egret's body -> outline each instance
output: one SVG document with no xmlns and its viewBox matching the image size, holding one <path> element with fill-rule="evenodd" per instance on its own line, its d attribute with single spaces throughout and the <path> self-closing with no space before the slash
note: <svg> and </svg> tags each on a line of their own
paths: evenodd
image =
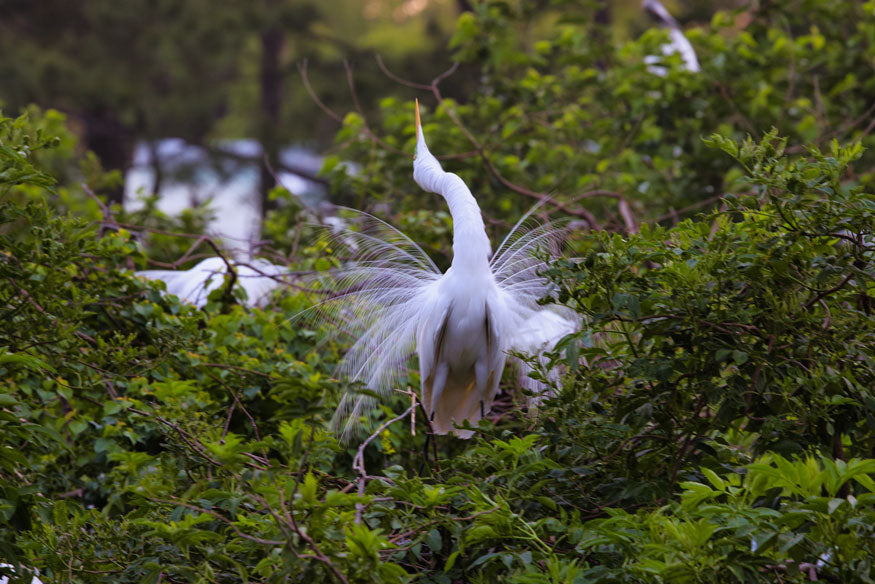
<svg viewBox="0 0 875 584">
<path fill-rule="evenodd" d="M 415 348 L 419 358 L 422 403 L 436 433 L 452 432 L 467 439 L 472 432 L 453 429 L 465 421 L 475 423 L 491 408 L 509 352 L 533 343 L 517 334 L 522 330 L 537 328 L 538 314 L 546 310 L 537 303 L 552 287 L 538 272 L 546 266 L 532 254 L 535 248 L 548 248 L 556 242 L 558 232 L 545 224 L 523 234 L 517 233 L 518 224 L 493 257 L 478 203 L 460 177 L 444 171 L 427 147 L 419 121 L 417 105 L 417 143 L 413 178 L 422 189 L 444 196 L 453 219 L 453 256 L 450 268 L 442 275 L 422 250 L 401 233 L 382 223 L 389 231 L 376 235 L 369 233 L 355 234 L 362 250 L 359 260 L 343 270 L 341 282 L 354 291 L 348 297 L 363 326 L 363 333 L 348 352 L 341 366 L 350 377 L 363 381 L 372 389 L 385 392 L 399 381 L 410 351 Z M 347 396 L 337 413 L 336 421 L 345 421 L 347 431 L 364 412 L 364 400 Z M 573 329 L 568 318 L 552 313 L 567 324 L 563 331 Z"/>
<path fill-rule="evenodd" d="M 445 172 L 426 146 L 423 133 L 417 116 L 417 145 L 414 163 L 414 180 L 425 190 L 442 195 L 448 204 L 453 221 L 453 257 L 451 267 L 434 285 L 434 311 L 422 324 L 417 336 L 417 349 L 420 365 L 422 400 L 437 432 L 445 433 L 464 420 L 476 422 L 489 408 L 497 390 L 506 359 L 505 332 L 502 325 L 509 321 L 508 306 L 489 264 L 491 247 L 477 202 L 461 178 L 454 174 Z"/>
</svg>

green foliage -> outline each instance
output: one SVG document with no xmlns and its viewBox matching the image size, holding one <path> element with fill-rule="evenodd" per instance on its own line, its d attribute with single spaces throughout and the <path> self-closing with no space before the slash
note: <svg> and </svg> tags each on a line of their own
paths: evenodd
<svg viewBox="0 0 875 584">
<path fill-rule="evenodd" d="M 45 188 L 52 187 L 56 182 L 54 178 L 36 167 L 30 157 L 39 150 L 56 146 L 60 143 L 60 138 L 53 136 L 45 136 L 41 128 L 34 128 L 29 122 L 28 117 L 23 115 L 15 120 L 0 116 L 0 159 L 2 163 L 0 170 L 0 187 L 6 195 L 12 186 L 27 184 Z"/>
<path fill-rule="evenodd" d="M 633 514 L 622 511 L 612 511 L 610 517 L 589 522 L 576 549 L 605 561 L 598 577 L 607 580 L 629 574 L 641 579 L 677 582 L 717 582 L 731 574 L 735 582 L 771 582 L 777 577 L 802 582 L 813 573 L 826 569 L 844 582 L 871 581 L 873 549 L 872 525 L 875 485 L 869 475 L 875 470 L 875 461 L 854 459 L 848 462 L 809 458 L 791 461 L 776 455 L 769 455 L 741 469 L 742 473 L 721 477 L 706 468 L 701 469 L 708 482 L 683 482 L 680 500 L 655 510 Z M 840 496 L 841 487 L 856 480 L 862 488 L 857 496 Z M 617 557 L 627 559 L 620 567 L 610 567 Z"/>
<path fill-rule="evenodd" d="M 480 422 L 475 440 L 438 439 L 435 459 L 424 460 L 425 423 L 387 425 L 366 448 L 339 443 L 326 424 L 346 381 L 331 376 L 343 348 L 329 330 L 286 320 L 313 302 L 293 286 L 267 311 L 245 309 L 219 291 L 198 311 L 131 274 L 150 260 L 178 260 L 192 240 L 170 235 L 176 231 L 198 232 L 200 218 L 164 218 L 148 207 L 135 217 L 103 209 L 76 185 L 79 161 L 58 113 L 0 120 L 0 380 L 0 558 L 38 570 L 43 582 L 495 582 L 532 583 L 873 581 L 875 506 L 875 371 L 873 189 L 868 136 L 858 120 L 872 93 L 868 82 L 847 77 L 871 55 L 872 3 L 771 2 L 740 30 L 729 15 L 716 16 L 708 29 L 690 32 L 705 71 L 693 76 L 669 56 L 667 77 L 649 74 L 641 57 L 657 53 L 665 35 L 653 32 L 617 48 L 589 33 L 586 5 L 556 20 L 524 3 L 485 2 L 460 20 L 454 44 L 459 59 L 481 66 L 485 91 L 474 100 L 445 101 L 424 116 L 436 152 L 469 153 L 473 147 L 452 116 L 464 121 L 487 154 L 446 161 L 472 185 L 496 227 L 533 201 L 497 178 L 547 191 L 570 213 L 590 213 L 569 244 L 574 253 L 550 266 L 558 299 L 579 311 L 582 326 L 550 356 L 562 378 L 534 418 L 507 409 L 496 422 Z M 410 181 L 409 158 L 370 142 L 371 120 L 351 114 L 339 136 L 363 171 L 349 178 L 337 158 L 325 167 L 338 196 L 365 203 L 389 201 L 399 225 L 445 262 L 450 218 L 429 209 Z M 298 268 L 322 270 L 336 261 L 327 242 L 309 243 L 304 211 L 288 202 L 268 217 L 267 230 Z M 412 150 L 411 105 L 386 99 L 380 128 L 390 148 Z M 640 220 L 719 195 L 722 207 L 672 225 Z M 389 421 L 410 404 L 401 393 L 375 411 L 375 419 Z M 802 22 L 802 13 L 823 19 L 817 30 Z M 774 65 L 778 56 L 793 57 L 795 70 Z"/>
<path fill-rule="evenodd" d="M 671 487 L 690 451 L 720 463 L 733 439 L 714 435 L 715 430 L 745 428 L 745 446 L 756 452 L 773 450 L 787 454 L 816 450 L 838 456 L 868 456 L 873 450 L 873 332 L 871 301 L 873 275 L 872 232 L 873 197 L 859 188 L 840 184 L 849 161 L 859 156 L 859 147 L 833 147 L 829 157 L 813 149 L 811 159 L 781 159 L 782 143 L 771 133 L 758 145 L 748 141 L 739 147 L 718 137 L 711 140 L 735 154 L 752 175 L 738 185 L 744 194 L 726 199 L 731 208 L 704 221 L 688 221 L 671 230 L 643 228 L 636 236 L 625 238 L 603 234 L 579 261 L 556 266 L 551 275 L 564 287 L 560 295 L 588 317 L 580 342 L 568 345 L 565 355 L 573 370 L 563 387 L 577 395 L 566 405 L 583 418 L 573 448 L 596 458 L 616 448 L 622 453 L 634 444 L 634 456 L 618 460 L 639 486 L 658 477 L 655 488 Z M 567 427 L 556 427 L 556 435 L 568 433 Z M 587 414 L 595 406 L 598 416 Z"/>
<path fill-rule="evenodd" d="M 832 3 L 802 0 L 781 0 L 744 13 L 716 13 L 710 23 L 686 31 L 702 66 L 701 74 L 686 71 L 679 55 L 662 58 L 666 76 L 654 75 L 643 60 L 648 55 L 660 55 L 668 33 L 655 28 L 618 47 L 606 41 L 594 15 L 601 3 L 556 1 L 548 8 L 529 2 L 483 1 L 459 18 L 453 46 L 463 68 L 475 69 L 482 83 L 473 94 L 419 95 L 431 150 L 453 155 L 446 166 L 466 180 L 490 218 L 497 220 L 494 237 L 499 235 L 536 201 L 532 194 L 551 197 L 559 214 L 570 214 L 610 230 L 624 230 L 629 224 L 619 203 L 625 201 L 635 223 L 672 220 L 718 201 L 738 171 L 733 161 L 701 140 L 714 133 L 738 142 L 750 134 L 759 139 L 774 126 L 795 145 L 814 144 L 825 150 L 833 138 L 870 147 L 859 168 L 861 182 L 870 182 L 873 138 L 867 123 L 875 85 L 857 75 L 868 66 L 875 30 L 872 3 Z M 409 160 L 373 143 L 373 132 L 389 147 L 412 153 L 414 140 L 412 103 L 386 99 L 380 117 L 366 121 L 354 113 L 347 116 L 338 138 L 348 158 L 364 163 L 364 171 L 347 177 L 343 167 L 332 168 L 333 184 L 344 183 L 349 203 L 358 208 L 389 202 L 400 223 L 409 209 L 443 209 L 440 199 L 423 196 L 409 179 Z"/>
</svg>

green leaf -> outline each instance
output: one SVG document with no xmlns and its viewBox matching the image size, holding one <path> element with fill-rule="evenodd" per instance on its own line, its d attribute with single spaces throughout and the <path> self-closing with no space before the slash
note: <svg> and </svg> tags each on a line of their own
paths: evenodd
<svg viewBox="0 0 875 584">
<path fill-rule="evenodd" d="M 428 546 L 435 554 L 440 554 L 443 544 L 440 532 L 436 529 L 431 529 L 428 533 L 425 541 Z"/>
</svg>

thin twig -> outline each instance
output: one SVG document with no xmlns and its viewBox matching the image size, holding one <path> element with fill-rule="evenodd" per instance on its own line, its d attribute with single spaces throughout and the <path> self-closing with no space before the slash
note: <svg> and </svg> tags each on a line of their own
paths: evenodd
<svg viewBox="0 0 875 584">
<path fill-rule="evenodd" d="M 419 83 L 408 80 L 396 75 L 387 68 L 380 54 L 376 54 L 376 60 L 379 68 L 388 78 L 397 83 L 406 86 L 410 88 L 428 91 L 432 91 L 432 86 L 429 84 Z"/>
<path fill-rule="evenodd" d="M 411 413 L 417 404 L 413 403 L 404 413 L 384 423 L 360 445 L 356 454 L 353 460 L 353 469 L 359 472 L 360 476 L 358 482 L 358 494 L 360 498 L 364 498 L 366 483 L 368 477 L 364 462 L 364 451 L 371 441 L 392 424 L 404 418 Z M 357 503 L 355 521 L 356 525 L 361 523 L 363 507 L 362 503 Z"/>
<path fill-rule="evenodd" d="M 297 65 L 306 90 L 311 98 L 318 107 L 330 117 L 339 123 L 343 125 L 343 118 L 338 114 L 332 110 L 319 99 L 309 80 L 307 69 L 307 63 L 305 59 Z M 377 136 L 368 125 L 365 116 L 358 109 L 364 125 L 362 129 L 371 141 L 378 144 L 383 148 L 397 154 L 406 155 L 406 153 L 390 145 Z M 354 102 L 358 103 L 358 99 L 353 86 L 351 84 L 350 88 L 353 93 L 353 98 Z M 347 72 L 348 79 L 351 75 L 351 70 L 348 63 L 344 62 Z"/>
<path fill-rule="evenodd" d="M 150 499 L 157 503 L 162 503 L 180 506 L 185 508 L 212 516 L 228 525 L 239 537 L 264 545 L 283 545 L 287 542 L 276 540 L 272 540 L 261 538 L 247 534 L 241 531 L 234 522 L 215 511 L 191 504 L 178 499 L 171 499 L 169 500 L 157 498 Z"/>
<path fill-rule="evenodd" d="M 136 414 L 153 419 L 175 430 L 183 441 L 197 454 L 212 464 L 217 467 L 223 467 L 222 463 L 211 457 L 206 453 L 206 449 L 202 446 L 199 446 L 199 441 L 179 426 L 157 415 L 153 414 L 131 407 L 126 409 Z"/>
<path fill-rule="evenodd" d="M 700 208 L 707 206 L 720 200 L 725 195 L 719 194 L 702 200 L 677 210 L 673 209 L 669 212 L 652 220 L 653 223 L 659 223 L 668 219 L 673 219 L 676 223 L 679 216 Z"/>
<path fill-rule="evenodd" d="M 316 427 L 315 424 L 311 426 L 311 430 L 306 449 L 298 465 L 298 469 L 294 485 L 289 498 L 293 500 L 301 481 L 304 468 L 308 459 L 315 436 L 315 431 Z"/>
<path fill-rule="evenodd" d="M 240 408 L 249 420 L 252 426 L 255 437 L 259 443 L 261 440 L 259 429 L 257 423 L 251 414 L 243 404 L 236 392 L 219 377 L 208 370 L 204 372 L 215 381 L 224 387 L 232 397 L 234 402 L 231 409 L 233 411 L 234 405 Z M 263 452 L 263 456 L 267 458 L 267 454 Z M 229 420 L 231 414 L 229 412 Z"/>
<path fill-rule="evenodd" d="M 839 290 L 845 286 L 850 280 L 853 276 L 853 272 L 849 272 L 846 276 L 840 283 L 833 287 L 827 290 L 821 292 L 814 297 L 805 304 L 805 308 L 806 310 L 816 303 L 820 301 L 827 296 Z"/>
<path fill-rule="evenodd" d="M 343 125 L 343 118 L 336 113 L 323 103 L 313 89 L 310 83 L 307 71 L 308 64 L 306 58 L 298 63 L 298 69 L 307 92 L 316 105 L 327 115 L 339 123 Z"/>
<path fill-rule="evenodd" d="M 104 226 L 110 226 L 118 229 L 119 225 L 113 216 L 111 211 L 109 208 L 95 193 L 86 183 L 79 183 L 85 193 L 98 204 L 103 216 L 103 224 L 101 230 L 101 236 Z"/>
</svg>

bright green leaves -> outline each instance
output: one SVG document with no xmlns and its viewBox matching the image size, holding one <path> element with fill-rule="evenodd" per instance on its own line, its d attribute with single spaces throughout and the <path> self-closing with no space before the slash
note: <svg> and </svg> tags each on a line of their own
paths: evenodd
<svg viewBox="0 0 875 584">
<path fill-rule="evenodd" d="M 348 574 L 358 582 L 377 582 L 381 583 L 404 582 L 409 581 L 409 575 L 402 567 L 396 564 L 381 561 L 381 554 L 394 547 L 382 533 L 380 529 L 373 530 L 361 525 L 353 524 L 344 529 L 346 546 L 356 567 Z"/>
<path fill-rule="evenodd" d="M 0 120 L 2 186 L 19 198 L 0 207 L 0 292 L 4 301 L 0 405 L 0 555 L 24 558 L 48 580 L 123 582 L 331 581 L 448 582 L 752 582 L 820 580 L 872 581 L 875 397 L 872 157 L 866 126 L 870 95 L 871 4 L 807 2 L 805 8 L 780 0 L 740 30 L 729 14 L 688 32 L 704 69 L 699 75 L 684 71 L 678 56 L 661 57 L 665 77 L 649 72 L 643 57 L 660 54 L 667 34 L 655 29 L 617 49 L 594 29 L 590 6 L 483 2 L 460 18 L 453 47 L 483 91 L 423 106 L 435 149 L 450 155 L 445 165 L 470 183 L 496 236 L 534 201 L 500 180 L 547 193 L 580 221 L 571 230 L 569 259 L 553 262 L 547 275 L 558 283 L 557 295 L 580 313 L 583 329 L 558 347 L 558 394 L 539 405 L 537 419 L 518 414 L 523 404 L 501 399 L 500 419 L 480 424 L 472 441 L 437 438 L 438 460 L 423 461 L 422 419 L 413 438 L 406 421 L 387 428 L 367 449 L 364 496 L 351 462 L 356 446 L 339 444 L 326 426 L 341 386 L 332 374 L 340 349 L 324 330 L 286 321 L 312 302 L 295 291 L 278 300 L 274 311 L 247 310 L 217 296 L 204 311 L 188 307 L 129 275 L 130 267 L 143 268 L 143 245 L 155 261 L 176 261 L 190 243 L 149 230 L 201 232 L 204 217 L 190 212 L 172 220 L 156 211 L 154 199 L 126 219 L 144 230 L 97 232 L 97 226 L 63 217 L 66 208 L 99 222 L 100 212 L 59 187 L 56 209 L 39 202 L 49 183 L 38 163 L 49 145 L 29 121 Z M 390 97 L 380 102 L 381 121 L 348 114 L 338 137 L 342 149 L 323 166 L 334 203 L 379 208 L 445 267 L 452 224 L 441 200 L 420 192 L 410 180 L 413 105 Z M 310 217 L 289 192 L 278 188 L 264 230 L 300 268 L 326 271 L 345 259 L 327 241 L 307 244 Z M 725 211 L 692 217 L 725 194 Z M 376 412 L 384 418 L 402 409 L 400 396 Z M 509 375 L 502 384 L 513 397 L 516 381 Z"/>
<path fill-rule="evenodd" d="M 221 465 L 229 470 L 239 470 L 248 459 L 246 453 L 256 450 L 259 445 L 245 442 L 243 438 L 232 433 L 226 433 L 221 439 L 213 441 L 204 441 L 203 445 L 208 453 L 220 463 Z"/>
<path fill-rule="evenodd" d="M 216 521 L 215 517 L 205 513 L 197 514 L 186 514 L 180 521 L 163 522 L 144 520 L 137 520 L 133 523 L 149 528 L 145 533 L 146 537 L 153 536 L 161 538 L 180 546 L 185 552 L 192 546 L 199 545 L 217 540 L 222 536 L 214 531 L 203 529 L 199 526 Z"/>
<path fill-rule="evenodd" d="M 786 564 L 792 575 L 799 563 L 840 566 L 839 571 L 852 580 L 855 572 L 869 569 L 865 558 L 872 553 L 872 519 L 875 512 L 871 493 L 858 495 L 869 502 L 861 506 L 858 498 L 850 495 L 845 498 L 822 498 L 820 489 L 826 476 L 835 473 L 835 463 L 829 459 L 788 460 L 774 455 L 745 467 L 745 476 L 733 474 L 723 477 L 706 468 L 701 469 L 711 486 L 695 482 L 682 483 L 681 505 L 672 503 L 652 512 L 633 514 L 613 512 L 609 518 L 588 523 L 578 548 L 593 557 L 604 557 L 614 551 L 630 559 L 625 568 L 641 575 L 679 582 L 718 581 L 722 570 L 730 569 L 738 581 L 770 581 L 761 569 L 766 565 Z M 848 467 L 869 467 L 873 460 L 849 462 Z M 840 480 L 849 481 L 855 472 L 847 471 Z M 843 542 L 837 546 L 824 545 L 830 539 Z M 793 484 L 792 492 L 786 490 L 788 476 Z M 776 490 L 786 495 L 773 498 Z M 731 556 L 731 566 L 723 564 Z"/>
<path fill-rule="evenodd" d="M 130 276 L 128 261 L 142 262 L 141 247 L 125 229 L 97 236 L 97 225 L 56 215 L 43 201 L 19 205 L 9 200 L 0 205 L 0 292 L 5 302 L 0 369 L 5 386 L 0 396 L 0 548 L 5 559 L 26 556 L 46 580 L 72 566 L 76 575 L 93 569 L 113 582 L 157 581 L 169 577 L 185 581 L 215 581 L 215 574 L 229 572 L 248 578 L 242 566 L 253 566 L 292 537 L 278 526 L 268 510 L 292 498 L 297 471 L 307 468 L 296 500 L 303 506 L 298 520 L 320 538 L 333 539 L 332 557 L 344 548 L 343 526 L 348 524 L 358 496 L 331 491 L 324 513 L 310 514 L 326 497 L 317 479 L 332 466 L 339 447 L 323 426 L 331 405 L 319 401 L 334 391 L 328 345 L 314 357 L 312 334 L 289 326 L 286 313 L 247 311 L 240 307 L 199 311 L 160 295 L 152 285 Z M 286 558 L 265 573 L 299 573 Z M 309 416 L 288 421 L 276 432 L 284 417 L 303 408 Z M 322 563 L 310 567 L 316 581 L 322 580 Z M 126 558 L 122 568 L 106 558 Z M 295 545 L 308 549 L 305 540 L 295 539 Z M 64 514 L 55 502 L 66 504 Z"/>
<path fill-rule="evenodd" d="M 38 129 L 34 130 L 30 120 L 26 114 L 14 119 L 4 117 L 0 113 L 0 194 L 6 194 L 11 186 L 24 185 L 31 185 L 51 189 L 56 182 L 54 178 L 34 165 L 33 154 L 39 150 L 59 145 L 60 139 L 53 136 L 46 136 Z"/>
<path fill-rule="evenodd" d="M 682 456 L 685 435 L 703 449 L 712 431 L 734 420 L 745 421 L 747 432 L 758 432 L 756 450 L 775 449 L 787 453 L 814 447 L 829 452 L 842 433 L 852 437 L 845 453 L 869 453 L 873 433 L 861 404 L 867 403 L 873 378 L 871 345 L 875 332 L 866 307 L 870 304 L 868 283 L 875 277 L 875 264 L 865 241 L 872 241 L 872 194 L 842 186 L 848 163 L 859 157 L 859 146 L 831 146 L 828 156 L 813 148 L 808 157 L 786 156 L 786 142 L 770 132 L 759 144 L 749 140 L 740 146 L 718 135 L 709 142 L 736 157 L 749 172 L 742 187 L 762 196 L 729 199 L 731 214 L 715 214 L 702 221 L 681 223 L 673 230 L 645 230 L 627 239 L 602 235 L 577 264 L 557 264 L 550 274 L 564 288 L 559 297 L 571 300 L 588 318 L 577 353 L 565 350 L 577 391 L 583 391 L 596 415 L 588 423 L 608 428 L 623 420 L 625 440 L 635 440 L 642 469 L 661 468 L 672 476 L 675 466 L 660 467 L 661 456 Z M 593 441 L 591 454 L 597 457 L 601 448 Z M 716 453 L 699 449 L 699 456 Z M 588 355 L 585 364 L 577 355 Z"/>
<path fill-rule="evenodd" d="M 371 562 L 376 565 L 379 561 L 379 553 L 390 546 L 389 542 L 380 534 L 380 530 L 371 530 L 366 527 L 359 525 L 353 524 L 346 529 L 346 544 L 351 553 L 366 561 Z"/>
<path fill-rule="evenodd" d="M 769 455 L 749 466 L 749 472 L 746 482 L 754 495 L 763 495 L 771 488 L 780 488 L 784 494 L 796 497 L 808 497 L 819 496 L 822 490 L 831 497 L 835 497 L 846 483 L 853 480 L 861 485 L 870 493 L 875 493 L 875 482 L 870 475 L 875 474 L 875 460 L 867 459 L 853 459 L 847 461 L 824 458 L 818 460 L 812 457 L 808 457 L 800 461 L 790 461 L 778 455 Z"/>
</svg>

